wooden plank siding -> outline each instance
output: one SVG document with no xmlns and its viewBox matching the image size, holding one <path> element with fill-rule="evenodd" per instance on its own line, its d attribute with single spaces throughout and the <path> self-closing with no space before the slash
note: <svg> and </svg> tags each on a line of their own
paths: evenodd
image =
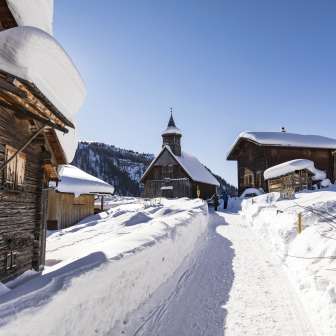
<svg viewBox="0 0 336 336">
<path fill-rule="evenodd" d="M 47 218 L 48 228 L 53 230 L 58 229 L 63 229 L 73 225 L 77 223 L 84 218 L 93 214 L 94 214 L 94 195 L 80 195 L 79 197 L 75 197 L 75 195 L 70 193 L 63 193 L 52 190 L 48 190 L 48 213 Z"/>
<path fill-rule="evenodd" d="M 41 219 L 41 215 L 43 176 L 41 164 L 41 139 L 36 139 L 23 152 L 26 157 L 26 163 L 22 188 L 18 191 L 10 191 L 5 188 L 4 184 L 5 170 L 0 173 L 0 280 L 5 281 L 33 267 L 38 270 L 43 260 L 43 254 L 39 251 L 43 246 L 43 227 Z M 11 111 L 4 108 L 0 107 L 0 164 L 4 164 L 6 145 L 16 148 L 20 148 L 31 136 L 30 122 L 16 119 Z M 9 271 L 5 267 L 6 255 L 14 250 L 17 254 L 16 262 L 17 266 Z"/>
<path fill-rule="evenodd" d="M 326 171 L 328 177 L 331 181 L 335 181 L 335 157 L 334 150 L 328 149 L 292 147 L 259 145 L 247 140 L 242 140 L 236 150 L 237 156 L 233 159 L 237 160 L 238 178 L 238 191 L 240 195 L 248 187 L 262 188 L 266 191 L 268 191 L 268 185 L 264 179 L 263 174 L 266 169 L 285 162 L 296 159 L 307 159 L 313 161 L 317 169 Z"/>
</svg>

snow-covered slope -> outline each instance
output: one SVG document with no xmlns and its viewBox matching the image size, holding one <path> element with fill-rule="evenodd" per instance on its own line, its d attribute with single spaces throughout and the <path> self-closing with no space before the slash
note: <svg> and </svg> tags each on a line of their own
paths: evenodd
<svg viewBox="0 0 336 336">
<path fill-rule="evenodd" d="M 62 336 L 77 334 L 84 336 L 107 335 L 114 326 L 126 324 L 129 314 L 149 299 L 160 286 L 171 277 L 178 267 L 202 245 L 208 222 L 208 213 L 207 206 L 203 201 L 182 199 L 173 201 L 163 200 L 161 204 L 146 203 L 138 199 L 115 199 L 109 211 L 89 218 L 75 226 L 49 235 L 47 242 L 47 266 L 42 275 L 35 274 L 31 280 L 12 284 L 10 291 L 0 290 L 3 294 L 0 299 L 0 335 L 12 336 L 39 335 L 43 329 L 43 336 L 55 335 Z"/>
<path fill-rule="evenodd" d="M 139 196 L 140 194 L 139 182 L 140 178 L 154 157 L 154 155 L 135 152 L 131 150 L 120 149 L 112 145 L 94 142 L 80 142 L 77 149 L 76 155 L 72 164 L 89 173 L 115 186 L 115 192 L 120 195 L 130 196 Z"/>
<path fill-rule="evenodd" d="M 274 253 L 278 256 L 285 267 L 289 276 L 302 299 L 303 303 L 315 326 L 317 335 L 326 336 L 334 335 L 336 328 L 336 199 L 336 187 L 332 186 L 320 191 L 299 193 L 294 200 L 280 200 L 279 192 L 267 194 L 243 201 L 242 208 L 242 213 L 247 223 L 252 226 L 265 242 L 273 247 Z M 302 233 L 298 234 L 298 217 L 301 213 L 303 229 Z"/>
</svg>

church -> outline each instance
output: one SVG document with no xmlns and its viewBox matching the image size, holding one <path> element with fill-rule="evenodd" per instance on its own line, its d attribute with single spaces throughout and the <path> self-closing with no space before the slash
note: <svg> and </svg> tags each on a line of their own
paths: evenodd
<svg viewBox="0 0 336 336">
<path fill-rule="evenodd" d="M 201 162 L 197 158 L 192 155 L 182 151 L 181 144 L 182 133 L 176 126 L 175 122 L 171 113 L 167 128 L 162 132 L 162 138 L 163 142 L 161 151 L 153 161 L 145 172 L 140 181 L 144 186 L 144 191 L 143 196 L 146 198 L 162 197 L 171 198 L 178 198 L 183 197 L 208 199 L 216 193 L 219 182 Z"/>
</svg>

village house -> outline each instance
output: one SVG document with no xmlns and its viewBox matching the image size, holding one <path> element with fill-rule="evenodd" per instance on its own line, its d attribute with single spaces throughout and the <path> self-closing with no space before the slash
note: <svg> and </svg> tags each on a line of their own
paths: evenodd
<svg viewBox="0 0 336 336">
<path fill-rule="evenodd" d="M 238 179 L 238 191 L 240 195 L 246 188 L 261 188 L 265 191 L 269 190 L 268 184 L 264 177 L 264 173 L 266 169 L 291 160 L 302 159 L 310 160 L 314 163 L 316 168 L 325 172 L 327 178 L 334 182 L 336 175 L 336 162 L 335 158 L 336 144 L 336 140 L 318 135 L 305 135 L 289 133 L 284 130 L 281 132 L 244 132 L 240 134 L 227 155 L 227 159 L 233 161 L 237 161 Z"/>
<path fill-rule="evenodd" d="M 161 151 L 152 162 L 140 180 L 144 185 L 144 197 L 148 198 L 161 197 L 174 198 L 185 197 L 194 198 L 199 197 L 205 199 L 212 197 L 217 191 L 219 184 L 217 180 L 203 164 L 194 156 L 183 151 L 181 147 L 181 141 L 182 133 L 176 126 L 172 114 L 168 123 L 168 125 L 162 134 L 163 143 Z"/>
<path fill-rule="evenodd" d="M 0 281 L 6 281 L 29 269 L 42 270 L 45 261 L 46 221 L 48 198 L 48 184 L 58 180 L 57 165 L 69 162 L 73 157 L 75 145 L 75 126 L 73 116 L 79 109 L 85 99 L 85 88 L 82 80 L 72 61 L 52 35 L 52 1 L 39 2 L 30 0 L 25 1 L 1 0 L 0 5 L 0 184 Z"/>
<path fill-rule="evenodd" d="M 48 204 L 47 225 L 49 230 L 58 230 L 66 228 L 75 224 L 84 218 L 94 214 L 95 212 L 95 200 L 99 198 L 100 202 L 99 206 L 100 210 L 104 210 L 104 195 L 112 195 L 114 191 L 114 187 L 107 183 L 95 177 L 72 165 L 63 165 L 59 167 L 59 180 L 55 188 L 50 188 L 48 191 Z"/>
</svg>

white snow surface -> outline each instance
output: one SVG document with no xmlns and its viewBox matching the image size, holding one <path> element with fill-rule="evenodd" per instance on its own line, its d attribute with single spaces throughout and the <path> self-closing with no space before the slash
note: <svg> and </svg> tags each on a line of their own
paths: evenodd
<svg viewBox="0 0 336 336">
<path fill-rule="evenodd" d="M 54 0 L 6 0 L 8 7 L 12 14 L 18 26 L 29 26 L 39 28 L 52 35 L 53 31 Z"/>
<path fill-rule="evenodd" d="M 336 266 L 336 187 L 333 185 L 320 191 L 297 193 L 295 200 L 280 200 L 280 193 L 271 193 L 256 197 L 252 200 L 245 200 L 242 204 L 242 213 L 246 223 L 252 227 L 255 231 L 273 250 L 279 261 L 287 270 L 287 274 L 296 289 L 315 328 L 317 335 L 324 336 L 334 335 L 336 328 L 336 276 L 335 272 Z M 302 213 L 303 232 L 298 234 L 298 213 Z"/>
<path fill-rule="evenodd" d="M 60 179 L 56 188 L 57 191 L 67 193 L 73 193 L 77 197 L 83 194 L 113 194 L 114 190 L 114 187 L 106 182 L 92 175 L 87 173 L 80 169 L 74 166 L 70 165 L 60 165 L 58 174 Z"/>
<path fill-rule="evenodd" d="M 157 204 L 148 204 L 142 200 L 129 198 L 123 203 L 122 198 L 118 198 L 108 211 L 89 218 L 70 228 L 60 231 L 50 232 L 47 241 L 47 266 L 43 274 L 13 288 L 9 292 L 2 295 L 0 299 L 0 335 L 13 336 L 39 335 L 43 329 L 43 336 L 55 335 L 62 336 L 75 334 L 85 336 L 111 334 L 111 330 L 118 325 L 123 327 L 127 324 L 130 314 L 147 301 L 160 286 L 168 280 L 180 265 L 202 245 L 208 222 L 208 212 L 206 203 L 200 200 L 181 199 L 177 200 L 163 200 Z"/>
<path fill-rule="evenodd" d="M 254 194 L 258 196 L 262 194 L 261 190 L 254 188 L 248 188 L 244 190 L 240 197 L 240 198 L 244 198 L 248 195 L 250 194 Z"/>
<path fill-rule="evenodd" d="M 294 160 L 288 161 L 275 166 L 269 168 L 265 170 L 264 175 L 265 180 L 276 178 L 296 171 L 306 169 L 313 174 L 312 180 L 318 181 L 326 179 L 326 173 L 323 171 L 316 168 L 313 161 L 305 159 L 296 159 Z"/>
<path fill-rule="evenodd" d="M 164 146 L 160 152 L 157 156 L 152 162 L 143 175 L 144 177 L 154 164 L 164 150 L 168 150 L 175 159 L 178 162 L 191 178 L 193 181 L 203 183 L 219 186 L 220 185 L 218 181 L 198 159 L 194 156 L 183 151 L 182 150 L 181 156 L 178 156 L 173 153 L 169 146 Z"/>
</svg>

